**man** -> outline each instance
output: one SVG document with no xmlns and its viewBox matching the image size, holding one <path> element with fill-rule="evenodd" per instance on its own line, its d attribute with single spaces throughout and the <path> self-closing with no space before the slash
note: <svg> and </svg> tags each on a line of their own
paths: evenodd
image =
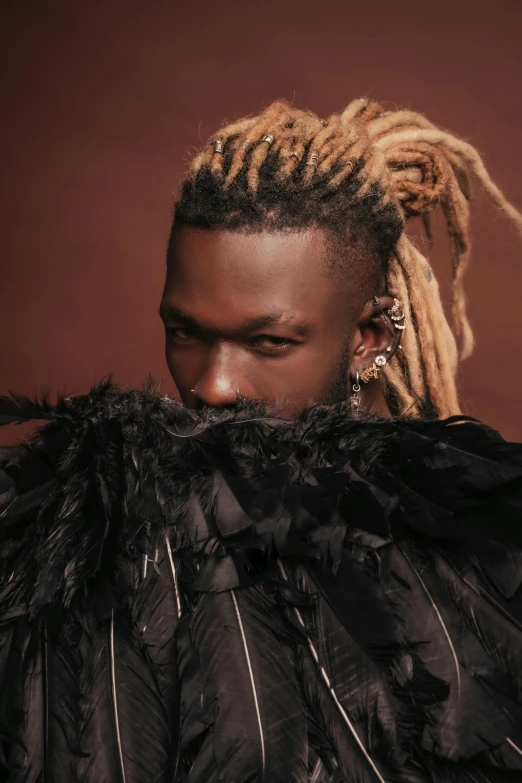
<svg viewBox="0 0 522 783">
<path fill-rule="evenodd" d="M 457 350 L 429 264 L 404 234 L 405 219 L 443 207 L 454 257 L 453 318 L 462 356 L 473 349 L 461 282 L 469 254 L 468 205 L 470 176 L 476 176 L 496 203 L 522 226 L 522 219 L 491 181 L 475 150 L 413 112 L 386 112 L 378 104 L 355 100 L 343 113 L 323 120 L 278 101 L 259 115 L 221 129 L 192 163 L 176 207 L 160 314 L 165 324 L 167 361 L 184 406 L 160 396 L 150 384 L 140 392 L 121 392 L 105 382 L 83 397 L 36 404 L 19 397 L 3 398 L 2 421 L 48 418 L 51 423 L 26 446 L 6 451 L 2 476 L 0 632 L 0 769 L 6 781 L 222 781 L 491 782 L 522 779 L 522 638 L 520 621 L 522 456 L 519 447 L 460 415 L 455 385 Z"/>
</svg>

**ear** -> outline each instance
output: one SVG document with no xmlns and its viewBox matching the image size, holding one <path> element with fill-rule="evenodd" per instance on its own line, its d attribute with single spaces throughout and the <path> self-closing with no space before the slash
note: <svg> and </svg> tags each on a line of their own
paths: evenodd
<svg viewBox="0 0 522 783">
<path fill-rule="evenodd" d="M 360 375 L 365 370 L 371 367 L 379 356 L 389 361 L 399 348 L 402 332 L 401 327 L 395 327 L 394 321 L 390 319 L 387 311 L 394 307 L 395 299 L 388 296 L 374 298 L 366 304 L 358 321 L 352 343 L 350 374 L 354 378 L 357 371 Z"/>
</svg>

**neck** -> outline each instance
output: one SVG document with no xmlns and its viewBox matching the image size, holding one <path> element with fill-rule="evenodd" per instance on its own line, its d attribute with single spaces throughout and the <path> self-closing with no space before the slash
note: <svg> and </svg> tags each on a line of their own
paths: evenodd
<svg viewBox="0 0 522 783">
<path fill-rule="evenodd" d="M 393 418 L 386 400 L 382 384 L 379 382 L 371 382 L 364 390 L 362 407 L 365 412 L 374 414 L 384 418 Z"/>
</svg>

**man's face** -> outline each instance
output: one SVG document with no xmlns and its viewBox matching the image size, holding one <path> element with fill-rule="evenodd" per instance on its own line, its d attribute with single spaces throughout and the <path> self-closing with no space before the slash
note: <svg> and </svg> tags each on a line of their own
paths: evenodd
<svg viewBox="0 0 522 783">
<path fill-rule="evenodd" d="M 184 404 L 193 407 L 234 405 L 238 396 L 266 402 L 270 406 L 284 406 L 285 413 L 296 414 L 312 403 L 332 403 L 346 396 L 351 338 L 360 310 L 350 306 L 349 289 L 327 273 L 325 236 L 319 228 L 296 232 L 252 233 L 184 227 L 178 230 L 174 239 L 160 311 L 165 325 L 167 362 Z"/>
</svg>

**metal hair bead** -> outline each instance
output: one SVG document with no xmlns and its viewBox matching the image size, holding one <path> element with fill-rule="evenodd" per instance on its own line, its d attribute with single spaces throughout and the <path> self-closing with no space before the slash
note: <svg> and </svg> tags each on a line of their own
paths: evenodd
<svg viewBox="0 0 522 783">
<path fill-rule="evenodd" d="M 261 141 L 267 143 L 269 147 L 271 146 L 274 140 L 274 136 L 270 134 L 268 134 L 263 137 Z"/>
<path fill-rule="evenodd" d="M 219 139 L 214 142 L 214 152 L 219 154 L 223 154 L 224 148 L 222 140 Z"/>
<path fill-rule="evenodd" d="M 240 148 L 244 150 L 248 149 L 251 145 L 251 141 L 248 139 L 246 139 L 241 143 Z"/>
<path fill-rule="evenodd" d="M 316 166 L 318 161 L 318 153 L 316 152 L 312 152 L 308 157 L 306 163 L 307 166 Z"/>
</svg>

